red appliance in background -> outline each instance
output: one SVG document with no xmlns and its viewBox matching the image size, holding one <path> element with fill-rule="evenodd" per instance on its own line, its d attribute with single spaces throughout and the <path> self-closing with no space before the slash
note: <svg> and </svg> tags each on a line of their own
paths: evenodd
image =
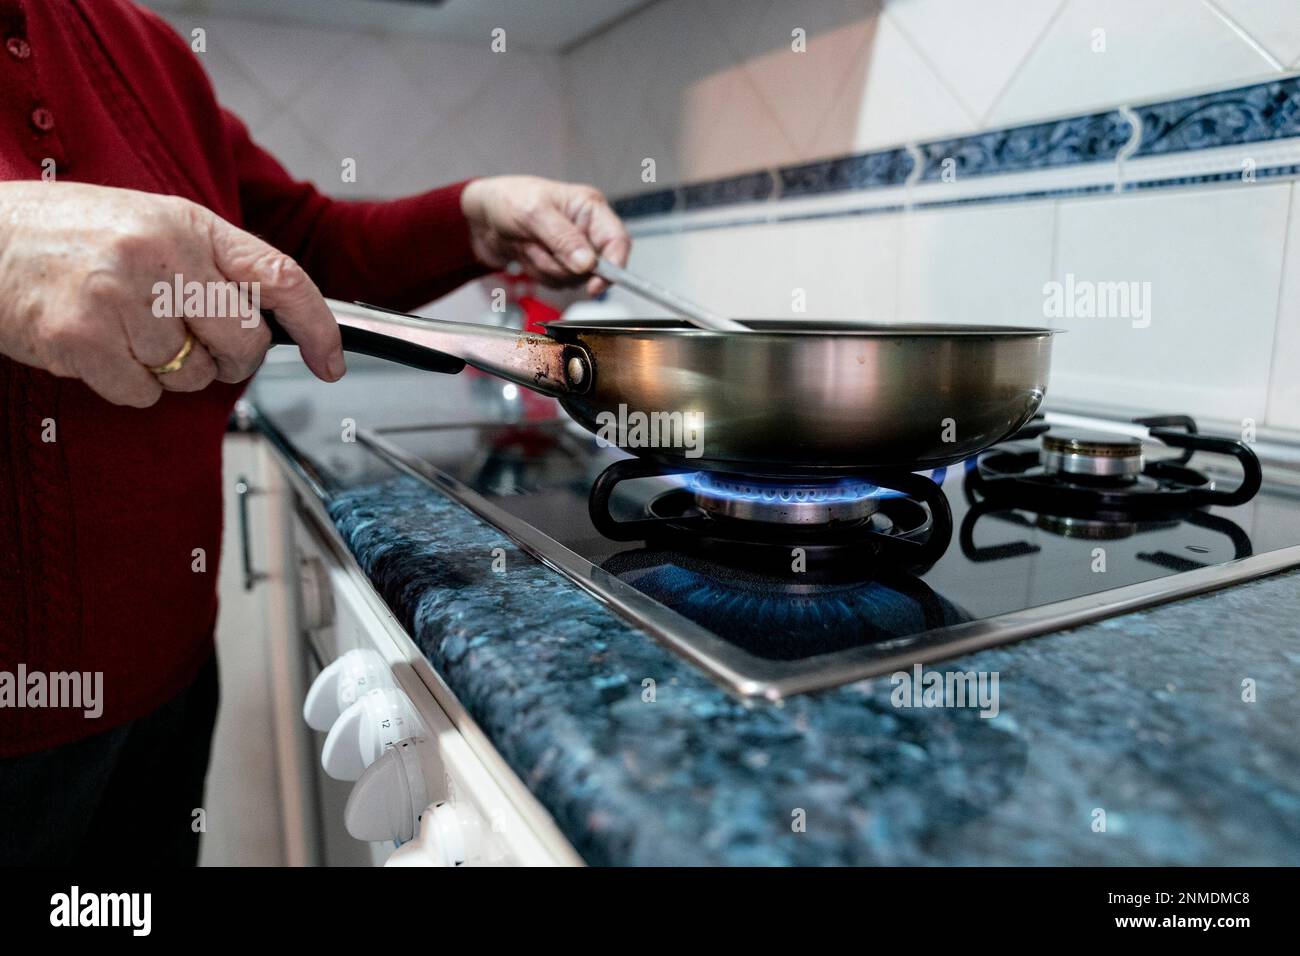
<svg viewBox="0 0 1300 956">
<path fill-rule="evenodd" d="M 522 311 L 524 322 L 523 327 L 525 331 L 540 333 L 545 333 L 544 324 L 559 319 L 562 311 L 536 297 L 537 283 L 533 278 L 522 273 L 514 275 L 502 272 L 502 276 L 508 305 L 515 305 Z"/>
</svg>

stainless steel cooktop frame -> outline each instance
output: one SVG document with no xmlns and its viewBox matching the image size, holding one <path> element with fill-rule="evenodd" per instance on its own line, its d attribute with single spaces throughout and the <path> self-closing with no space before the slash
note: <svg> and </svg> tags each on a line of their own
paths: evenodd
<svg viewBox="0 0 1300 956">
<path fill-rule="evenodd" d="M 424 482 L 503 531 L 526 552 L 580 586 L 611 609 L 705 671 L 715 681 L 737 696 L 777 701 L 792 695 L 827 689 L 862 679 L 948 658 L 1179 599 L 1300 566 L 1300 545 L 1089 595 L 887 641 L 793 661 L 774 661 L 751 655 L 665 607 L 488 500 L 458 480 L 392 443 L 383 433 L 464 428 L 462 423 L 421 428 L 359 429 L 358 439 L 388 464 Z"/>
</svg>

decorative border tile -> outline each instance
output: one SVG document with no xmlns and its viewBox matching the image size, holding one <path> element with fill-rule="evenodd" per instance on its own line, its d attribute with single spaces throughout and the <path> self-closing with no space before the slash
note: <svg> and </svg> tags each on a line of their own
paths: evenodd
<svg viewBox="0 0 1300 956">
<path fill-rule="evenodd" d="M 614 200 L 612 204 L 616 212 L 625 219 L 664 214 L 674 210 L 677 205 L 677 190 L 667 189 L 636 194 Z"/>
<path fill-rule="evenodd" d="M 916 182 L 933 183 L 943 180 L 944 160 L 952 159 L 957 180 L 1089 164 L 1118 163 L 1134 131 L 1119 109 L 918 144 L 923 169 Z M 910 150 L 900 147 L 774 168 L 627 196 L 616 200 L 615 207 L 627 220 L 743 203 L 768 202 L 907 185 L 916 168 Z M 1300 137 L 1300 75 L 1275 81 L 1136 107 L 1141 124 L 1140 143 L 1129 159 Z M 1091 184 L 915 203 L 915 208 L 1005 202 L 1114 191 L 1114 185 Z M 793 221 L 879 213 L 904 206 L 879 206 L 766 216 L 655 228 L 650 234 L 758 223 Z M 1124 183 L 1123 191 L 1206 184 L 1237 179 L 1237 174 L 1219 172 Z M 1298 166 L 1286 164 L 1257 170 L 1258 178 L 1300 176 Z"/>
<path fill-rule="evenodd" d="M 1146 180 L 1124 183 L 1124 191 L 1143 190 L 1207 184 L 1225 182 L 1243 182 L 1242 174 L 1239 170 Z M 1300 176 L 1300 164 L 1288 164 L 1255 170 L 1256 180 L 1294 177 Z"/>
<path fill-rule="evenodd" d="M 1300 135 L 1300 76 L 1282 80 L 1145 106 L 1137 109 L 1143 128 L 1142 141 L 1134 156 L 1147 156 L 1272 140 Z"/>
<path fill-rule="evenodd" d="M 780 168 L 776 171 L 781 183 L 781 198 L 787 198 L 820 195 L 833 192 L 903 185 L 913 170 L 914 160 L 907 150 L 898 148 L 879 152 L 851 155 Z"/>
<path fill-rule="evenodd" d="M 693 210 L 740 203 L 767 200 L 775 191 L 775 177 L 771 171 L 765 169 L 732 177 L 685 185 L 681 189 L 681 205 L 684 210 Z"/>
<path fill-rule="evenodd" d="M 1132 136 L 1132 125 L 1117 111 L 992 131 L 919 145 L 925 160 L 921 181 L 941 181 L 945 160 L 953 159 L 956 178 L 1029 171 L 1037 169 L 1116 160 L 1122 148 Z"/>
</svg>

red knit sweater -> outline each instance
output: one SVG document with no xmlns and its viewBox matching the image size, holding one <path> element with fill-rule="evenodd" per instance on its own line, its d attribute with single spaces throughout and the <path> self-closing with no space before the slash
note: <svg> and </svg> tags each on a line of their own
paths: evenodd
<svg viewBox="0 0 1300 956">
<path fill-rule="evenodd" d="M 87 720 L 80 710 L 0 707 L 0 757 L 30 752 L 92 735 L 151 711 L 185 687 L 211 652 L 222 519 L 221 446 L 225 424 L 241 387 L 217 384 L 194 394 L 166 392 L 154 407 L 140 410 L 110 405 L 77 381 L 60 379 L 0 356 L 0 672 L 102 671 L 104 716 Z M 125 0 L 0 0 L 0 180 L 40 179 L 43 160 L 53 159 L 58 178 L 189 197 L 296 257 L 327 295 L 407 309 L 431 300 L 483 271 L 474 261 L 458 199 L 463 184 L 390 203 L 335 201 L 289 176 L 277 161 L 253 143 L 241 121 L 220 108 L 200 64 L 183 40 L 160 19 Z M 196 547 L 206 550 L 206 572 L 192 571 Z M 45 441 L 47 419 L 54 422 L 56 441 Z"/>
</svg>

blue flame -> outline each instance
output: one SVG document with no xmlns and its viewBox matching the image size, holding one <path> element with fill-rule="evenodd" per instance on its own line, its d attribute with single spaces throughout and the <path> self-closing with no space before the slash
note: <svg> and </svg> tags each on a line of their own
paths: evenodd
<svg viewBox="0 0 1300 956">
<path fill-rule="evenodd" d="M 848 503 L 874 499 L 884 499 L 904 497 L 902 492 L 881 487 L 858 478 L 843 478 L 827 480 L 764 480 L 706 472 L 697 472 L 688 477 L 687 484 L 691 491 L 716 499 L 771 503 Z"/>
</svg>

